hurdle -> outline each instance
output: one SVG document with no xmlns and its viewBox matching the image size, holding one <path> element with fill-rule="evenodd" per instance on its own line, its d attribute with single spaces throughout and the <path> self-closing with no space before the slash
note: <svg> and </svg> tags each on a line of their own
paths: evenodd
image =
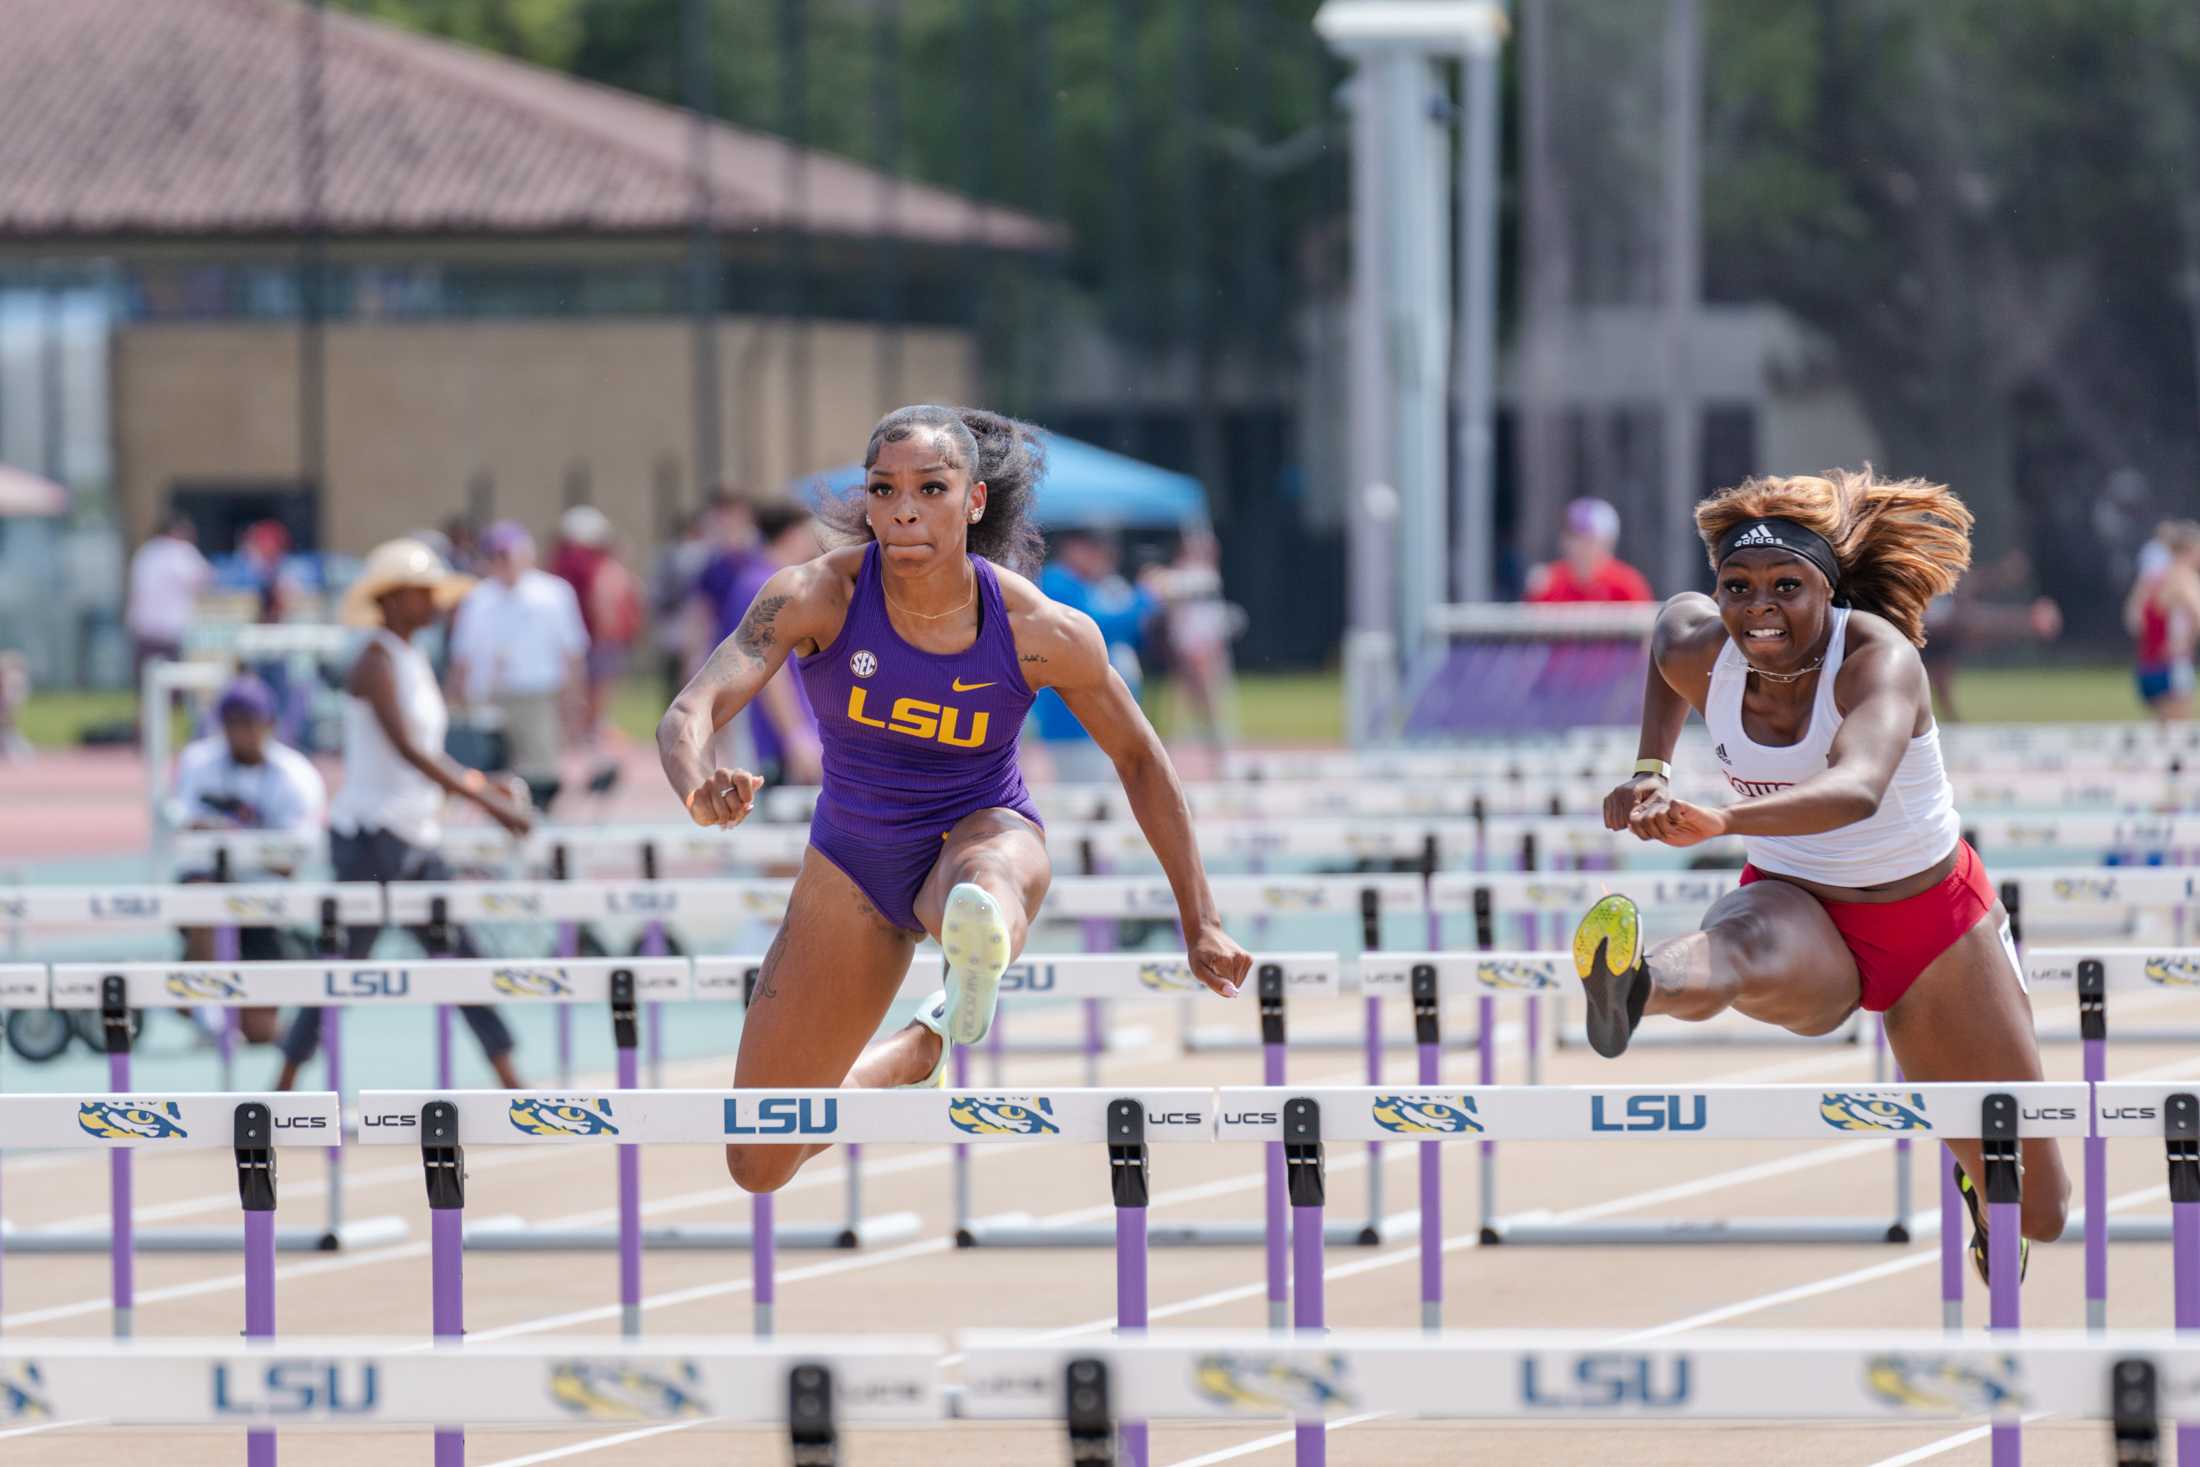
<svg viewBox="0 0 2200 1467">
<path fill-rule="evenodd" d="M 2107 1420 L 2115 1462 L 2157 1463 L 2163 1418 L 2200 1419 L 2200 1343 L 2157 1332 L 2090 1338 L 2051 1333 L 1987 1345 L 1960 1346 L 1932 1333 L 1723 1331 L 1642 1343 L 1584 1332 L 1420 1334 L 1341 1330 L 1311 1341 L 1215 1330 L 1075 1344 L 1025 1333 L 974 1331 L 961 1336 L 967 1382 L 961 1410 L 976 1419 L 1051 1419 L 1065 1422 L 1073 1463 L 1115 1467 L 1109 1426 L 1121 1416 L 1253 1420 L 1329 1418 L 1360 1412 L 1429 1419 L 1734 1421 L 1799 1419 L 1928 1422 L 1988 1416 L 1996 1423 L 1995 1467 L 2017 1463 L 2023 1413 Z M 1301 1467 L 1326 1460 L 1318 1435 L 1297 1454 Z"/>
<path fill-rule="evenodd" d="M 46 1003 L 58 1011 L 98 1011 L 108 1047 L 111 1085 L 120 1090 L 130 1087 L 130 1015 L 137 1010 L 218 1007 L 229 1013 L 244 1006 L 342 1002 L 322 995 L 342 965 L 331 968 L 315 963 L 215 963 L 56 964 L 51 970 Z M 282 1252 L 333 1251 L 382 1244 L 402 1238 L 407 1230 L 402 1218 L 391 1214 L 354 1221 L 345 1219 L 342 1192 L 344 1157 L 338 1134 L 321 1137 L 326 1151 L 327 1179 L 322 1227 L 278 1230 L 273 1245 Z M 235 1233 L 225 1229 L 160 1228 L 138 1235 L 136 1247 L 147 1252 L 227 1252 L 237 1246 Z M 106 1252 L 110 1233 L 54 1230 L 32 1234 L 16 1244 L 27 1252 Z M 339 1050 L 329 1048 L 329 1090 L 340 1094 Z"/>
<path fill-rule="evenodd" d="M 762 1344 L 714 1337 L 638 1342 L 585 1338 L 423 1347 L 412 1341 L 305 1337 L 260 1346 L 213 1339 L 146 1341 L 120 1347 L 73 1340 L 0 1344 L 0 1427 L 76 1420 L 125 1427 L 247 1427 L 267 1450 L 248 1459 L 256 1467 L 274 1467 L 273 1431 L 403 1429 L 460 1421 L 483 1427 L 586 1429 L 656 1423 L 706 1428 L 783 1425 L 794 1463 L 824 1467 L 841 1461 L 841 1427 L 939 1420 L 938 1339 L 882 1336 L 805 1337 Z M 438 1467 L 455 1467 L 463 1458 L 445 1448 L 438 1433 Z"/>
<path fill-rule="evenodd" d="M 1643 1222 L 1553 1223 L 1499 1213 L 1496 1139 L 1483 1137 L 1477 1190 L 1482 1244 L 1582 1245 L 1763 1243 L 1770 1244 L 1908 1244 L 1914 1219 L 1906 1136 L 1895 1139 L 1892 1213 L 1889 1218 L 1729 1219 L 1714 1224 L 1678 1219 Z M 1442 1001 L 1472 996 L 1485 1005 L 1495 998 L 1566 994 L 1578 987 L 1570 952 L 1500 951 L 1369 954 L 1358 961 L 1356 978 L 1363 990 L 1410 994 L 1423 1055 L 1418 1081 L 1423 1086 L 1441 1085 L 1433 1044 L 1440 1034 Z M 1433 1147 L 1421 1152 L 1423 1208 L 1440 1187 L 1440 1159 Z M 1875 1046 L 1873 1086 L 1888 1084 L 1885 1048 Z M 1485 1046 L 1479 1082 L 1493 1084 L 1493 1062 Z M 1531 1047 L 1528 1085 L 1538 1085 L 1541 1071 Z"/>
<path fill-rule="evenodd" d="M 2090 1087 L 2080 1083 L 1916 1085 L 1830 1089 L 1812 1084 L 1651 1088 L 1514 1086 L 1440 1090 L 1223 1088 L 1216 1103 L 1218 1141 L 1283 1141 L 1294 1165 L 1294 1324 L 1301 1330 L 1320 1330 L 1324 1281 L 1320 1230 L 1324 1146 L 1336 1142 L 1409 1138 L 1428 1146 L 1466 1139 L 1550 1141 L 1663 1137 L 1738 1140 L 1890 1139 L 1901 1133 L 1982 1139 L 1991 1255 L 1991 1329 L 2018 1329 L 2019 1140 L 2035 1136 L 2085 1136 L 2094 1122 Z M 1424 1218 L 1420 1233 L 1422 1314 L 1425 1324 L 1442 1320 L 1441 1231 Z M 1961 1208 L 1940 1217 L 1944 1258 L 1960 1226 Z M 1322 1460 L 1304 1455 L 1307 1428 L 1301 1427 L 1302 1462 Z"/>
<path fill-rule="evenodd" d="M 0 1095 L 0 1131 L 10 1149 L 106 1150 L 109 1154 L 111 1231 L 102 1244 L 111 1257 L 111 1330 L 117 1339 L 129 1338 L 134 1328 L 134 1254 L 131 1159 L 133 1152 L 229 1148 L 234 1155 L 244 1219 L 242 1225 L 219 1246 L 244 1252 L 247 1336 L 260 1337 L 273 1334 L 273 1256 L 276 1249 L 274 1148 L 324 1145 L 341 1131 L 341 1111 L 334 1093 L 236 1094 L 174 1093 L 154 1099 L 129 1092 L 126 1072 L 115 1094 Z M 55 1252 L 42 1231 L 0 1233 L 0 1251 Z M 127 1051 L 116 1051 L 110 1061 L 125 1059 Z"/>
<path fill-rule="evenodd" d="M 2099 1087 L 2106 1081 L 2106 1047 L 2111 994 L 2191 990 L 2200 996 L 2200 949 L 2028 948 L 2021 954 L 2027 982 L 2040 987 L 2071 988 L 2076 996 L 2086 1080 Z M 2112 1229 L 2086 1229 L 2088 1322 L 2097 1329 L 2105 1320 L 2107 1242 L 2110 1235 L 2122 1240 L 2171 1241 L 2171 1228 L 2151 1219 L 2120 1220 Z M 2105 1136 L 2097 1133 L 2084 1141 L 2082 1216 L 2102 1216 L 2106 1203 Z"/>
<path fill-rule="evenodd" d="M 1154 1089 L 1126 1092 L 1065 1089 L 1021 1094 L 925 1090 L 638 1090 L 612 1096 L 571 1096 L 518 1092 L 361 1092 L 361 1141 L 419 1145 L 432 1221 L 433 1331 L 440 1340 L 463 1335 L 464 1149 L 467 1145 L 696 1144 L 938 1143 L 972 1138 L 987 1145 L 1055 1141 L 1105 1144 L 1115 1212 L 1118 1313 L 1123 1328 L 1143 1328 L 1147 1318 L 1147 1145 L 1156 1142 L 1214 1140 L 1211 1089 Z M 759 1339 L 773 1331 L 776 1294 L 773 1237 L 765 1212 L 760 1215 L 753 1256 L 754 1326 Z M 639 1256 L 632 1246 L 622 1250 L 621 1302 L 628 1335 L 640 1329 Z M 438 1467 L 463 1463 L 463 1433 L 446 1427 L 437 1431 Z"/>
</svg>

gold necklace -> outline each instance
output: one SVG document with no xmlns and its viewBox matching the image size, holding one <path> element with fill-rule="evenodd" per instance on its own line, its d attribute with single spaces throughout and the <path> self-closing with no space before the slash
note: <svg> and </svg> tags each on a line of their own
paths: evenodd
<svg viewBox="0 0 2200 1467">
<path fill-rule="evenodd" d="M 976 589 L 976 577 L 974 573 L 970 585 L 970 594 L 963 603 L 945 612 L 931 614 L 916 612 L 896 601 L 886 589 L 883 576 L 879 584 L 882 594 L 891 606 L 912 617 L 929 620 L 943 619 L 957 614 L 966 609 L 974 602 Z"/>
</svg>

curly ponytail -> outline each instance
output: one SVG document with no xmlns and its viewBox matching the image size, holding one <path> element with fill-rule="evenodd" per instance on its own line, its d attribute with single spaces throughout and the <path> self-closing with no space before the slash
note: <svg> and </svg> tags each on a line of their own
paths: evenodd
<svg viewBox="0 0 2200 1467">
<path fill-rule="evenodd" d="M 1975 516 L 1947 486 L 1921 479 L 1883 480 L 1867 465 L 1860 470 L 1833 469 L 1822 476 L 1756 477 L 1702 500 L 1694 511 L 1697 528 L 1710 555 L 1733 527 L 1752 518 L 1778 517 L 1792 520 L 1817 532 L 1832 545 L 1842 573 L 1838 594 L 1847 604 L 1885 617 L 1915 645 L 1925 645 L 1924 614 L 1930 601 L 1952 590 L 1971 562 L 1969 534 Z"/>
<path fill-rule="evenodd" d="M 916 404 L 891 411 L 873 428 L 863 463 L 866 470 L 875 465 L 883 445 L 927 432 L 937 434 L 947 445 L 955 462 L 989 487 L 984 517 L 967 529 L 969 551 L 1005 568 L 1027 575 L 1036 573 L 1044 558 L 1044 542 L 1035 520 L 1036 491 L 1045 473 L 1045 446 L 1034 426 L 989 410 Z M 828 500 L 821 508 L 821 517 L 839 537 L 856 544 L 873 538 L 865 514 L 865 492 L 860 486 L 853 495 Z"/>
</svg>

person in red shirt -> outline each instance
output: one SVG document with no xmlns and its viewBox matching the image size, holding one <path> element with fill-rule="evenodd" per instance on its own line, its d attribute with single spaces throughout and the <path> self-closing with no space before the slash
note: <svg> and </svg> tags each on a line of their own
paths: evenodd
<svg viewBox="0 0 2200 1467">
<path fill-rule="evenodd" d="M 1608 501 L 1586 496 L 1568 504 L 1561 533 L 1561 559 L 1536 567 L 1529 577 L 1524 601 L 1536 604 L 1607 602 L 1650 602 L 1654 596 L 1644 576 L 1613 554 L 1620 527 L 1619 514 Z"/>
</svg>

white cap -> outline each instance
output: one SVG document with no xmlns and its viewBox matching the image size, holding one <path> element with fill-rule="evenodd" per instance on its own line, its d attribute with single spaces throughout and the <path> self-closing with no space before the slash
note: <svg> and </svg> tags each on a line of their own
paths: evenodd
<svg viewBox="0 0 2200 1467">
<path fill-rule="evenodd" d="M 596 547 L 604 545 L 613 537 L 613 527 L 608 518 L 594 506 L 582 504 L 567 509 L 561 517 L 559 524 L 560 536 L 566 541 L 583 546 Z"/>
</svg>

